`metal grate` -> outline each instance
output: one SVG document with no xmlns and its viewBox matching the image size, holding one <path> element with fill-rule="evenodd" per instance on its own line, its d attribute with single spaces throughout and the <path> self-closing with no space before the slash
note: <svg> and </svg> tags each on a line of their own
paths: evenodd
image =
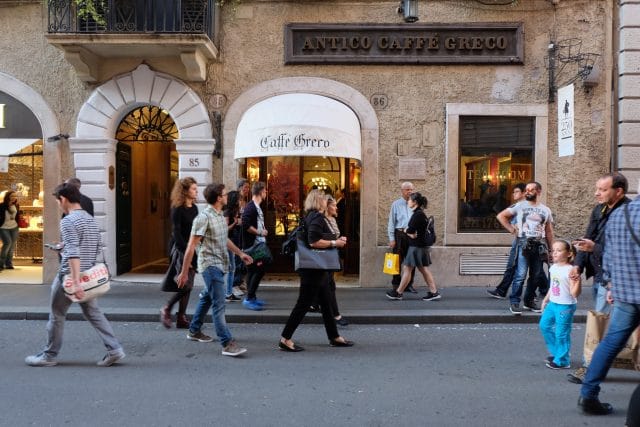
<svg viewBox="0 0 640 427">
<path fill-rule="evenodd" d="M 504 273 L 508 259 L 508 255 L 484 254 L 461 254 L 459 259 L 460 271 L 460 275 L 501 275 Z"/>
</svg>

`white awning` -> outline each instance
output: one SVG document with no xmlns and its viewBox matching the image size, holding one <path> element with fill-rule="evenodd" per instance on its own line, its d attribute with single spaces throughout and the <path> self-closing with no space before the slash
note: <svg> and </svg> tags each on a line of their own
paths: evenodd
<svg viewBox="0 0 640 427">
<path fill-rule="evenodd" d="M 351 158 L 361 160 L 361 143 L 360 124 L 354 112 L 342 103 L 327 97 L 311 94 L 286 94 L 273 97 L 255 104 L 245 112 L 238 127 L 236 136 L 234 158 L 278 156 L 323 156 Z"/>
<path fill-rule="evenodd" d="M 39 140 L 37 139 L 31 139 L 29 138 L 25 139 L 5 138 L 0 138 L 0 156 L 8 156 L 16 152 L 21 150 Z"/>
</svg>

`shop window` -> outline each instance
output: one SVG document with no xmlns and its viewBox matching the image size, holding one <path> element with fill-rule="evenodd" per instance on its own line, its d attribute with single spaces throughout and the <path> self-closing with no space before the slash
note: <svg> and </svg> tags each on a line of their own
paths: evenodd
<svg viewBox="0 0 640 427">
<path fill-rule="evenodd" d="M 494 233 L 504 231 L 496 218 L 497 214 L 512 203 L 511 195 L 514 184 L 530 182 L 534 177 L 535 117 L 464 116 L 460 116 L 459 140 L 458 223 L 457 232 L 462 233 Z"/>
</svg>

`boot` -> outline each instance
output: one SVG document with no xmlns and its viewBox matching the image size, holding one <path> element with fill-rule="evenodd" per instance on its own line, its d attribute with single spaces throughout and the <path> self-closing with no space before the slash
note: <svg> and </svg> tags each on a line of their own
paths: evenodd
<svg viewBox="0 0 640 427">
<path fill-rule="evenodd" d="M 176 328 L 183 329 L 188 329 L 190 325 L 190 321 L 187 318 L 185 314 L 177 314 L 176 323 Z"/>
</svg>

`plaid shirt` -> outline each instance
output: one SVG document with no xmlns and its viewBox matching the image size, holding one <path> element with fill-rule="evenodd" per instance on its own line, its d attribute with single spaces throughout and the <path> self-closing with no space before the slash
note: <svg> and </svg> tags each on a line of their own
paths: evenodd
<svg viewBox="0 0 640 427">
<path fill-rule="evenodd" d="M 209 205 L 194 219 L 191 232 L 191 236 L 199 236 L 203 238 L 200 244 L 197 248 L 198 264 L 198 272 L 203 273 L 207 268 L 212 266 L 217 268 L 226 274 L 229 264 L 229 259 L 227 247 L 228 229 L 226 220 L 222 212 L 217 211 Z"/>
<path fill-rule="evenodd" d="M 612 284 L 612 291 L 614 300 L 635 304 L 640 304 L 640 246 L 634 240 L 627 226 L 624 205 L 612 213 L 607 224 L 605 234 L 605 246 L 603 260 L 603 279 Z M 627 205 L 632 229 L 640 238 L 640 196 Z"/>
</svg>

